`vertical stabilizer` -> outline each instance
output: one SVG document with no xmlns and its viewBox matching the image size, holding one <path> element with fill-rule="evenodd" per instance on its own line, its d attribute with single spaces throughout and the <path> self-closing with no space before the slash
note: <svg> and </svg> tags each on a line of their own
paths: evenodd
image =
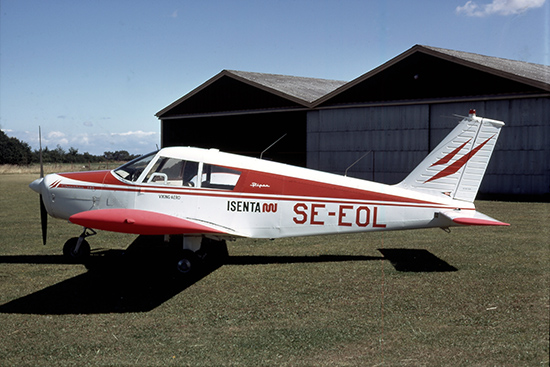
<svg viewBox="0 0 550 367">
<path fill-rule="evenodd" d="M 473 202 L 477 193 L 499 135 L 500 130 L 504 123 L 500 121 L 477 117 L 474 110 L 471 110 L 469 116 L 464 118 L 442 142 L 397 186 L 417 191 L 438 195 L 445 195 L 458 200 Z"/>
</svg>

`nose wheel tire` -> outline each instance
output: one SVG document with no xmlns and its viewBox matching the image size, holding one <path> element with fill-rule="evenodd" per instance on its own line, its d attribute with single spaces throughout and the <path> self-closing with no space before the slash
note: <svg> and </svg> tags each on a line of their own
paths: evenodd
<svg viewBox="0 0 550 367">
<path fill-rule="evenodd" d="M 80 263 L 84 261 L 89 257 L 90 253 L 90 245 L 86 240 L 82 238 L 80 244 L 78 243 L 80 238 L 79 237 L 75 237 L 70 239 L 64 244 L 63 251 L 64 256 L 69 262 L 74 263 Z"/>
</svg>

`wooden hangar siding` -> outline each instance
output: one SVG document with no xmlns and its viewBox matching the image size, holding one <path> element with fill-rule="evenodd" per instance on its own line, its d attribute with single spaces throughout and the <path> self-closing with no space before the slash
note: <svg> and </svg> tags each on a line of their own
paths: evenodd
<svg viewBox="0 0 550 367">
<path fill-rule="evenodd" d="M 550 66 L 541 65 L 425 46 L 418 45 L 323 97 L 315 103 L 315 112 L 310 112 L 308 122 L 308 167 L 341 173 L 364 152 L 373 151 L 349 170 L 348 175 L 375 180 L 390 184 L 399 182 L 427 155 L 456 124 L 453 114 L 465 114 L 471 108 L 475 108 L 480 116 L 501 120 L 506 123 L 480 189 L 481 193 L 542 195 L 550 193 L 550 100 Z M 359 150 L 356 146 L 365 140 L 370 144 Z"/>
<path fill-rule="evenodd" d="M 473 105 L 479 115 L 505 121 L 506 125 L 502 132 L 480 189 L 481 194 L 543 195 L 549 193 L 550 183 L 549 163 L 550 151 L 549 145 L 550 129 L 550 100 L 546 98 L 523 98 L 514 100 L 478 101 L 418 104 L 397 106 L 377 106 L 322 110 L 310 112 L 308 116 L 308 167 L 325 171 L 344 174 L 346 168 L 365 153 L 372 151 L 347 171 L 347 175 L 391 184 L 400 182 L 456 125 L 457 119 L 452 116 L 458 111 L 466 111 Z"/>
<path fill-rule="evenodd" d="M 258 157 L 260 152 L 285 133 L 289 134 L 266 153 L 267 158 L 326 171 L 344 174 L 347 167 L 367 152 L 372 151 L 348 170 L 348 175 L 391 184 L 399 182 L 422 160 L 456 124 L 455 114 L 467 114 L 470 108 L 476 108 L 478 115 L 505 121 L 506 125 L 480 189 L 481 193 L 542 195 L 550 193 L 550 148 L 548 143 L 550 135 L 550 67 L 468 53 L 417 45 L 388 62 L 350 82 L 233 71 L 224 71 L 156 114 L 162 122 L 162 146 L 186 145 L 218 149 Z"/>
</svg>

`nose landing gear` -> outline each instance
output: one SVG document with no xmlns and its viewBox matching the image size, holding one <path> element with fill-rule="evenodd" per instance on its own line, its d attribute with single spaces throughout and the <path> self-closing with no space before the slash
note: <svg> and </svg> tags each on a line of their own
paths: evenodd
<svg viewBox="0 0 550 367">
<path fill-rule="evenodd" d="M 66 241 L 63 247 L 63 254 L 65 259 L 71 263 L 80 263 L 85 262 L 88 258 L 90 254 L 90 244 L 84 239 L 97 234 L 93 229 L 85 228 L 82 233 L 79 237 L 74 237 Z"/>
</svg>

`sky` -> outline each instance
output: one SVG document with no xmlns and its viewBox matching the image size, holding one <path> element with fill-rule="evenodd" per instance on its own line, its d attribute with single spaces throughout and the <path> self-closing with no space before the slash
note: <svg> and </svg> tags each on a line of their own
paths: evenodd
<svg viewBox="0 0 550 367">
<path fill-rule="evenodd" d="M 63 149 L 76 148 L 80 152 L 101 155 L 106 151 L 126 150 L 132 154 L 140 154 L 155 150 L 160 143 L 160 123 L 155 114 L 223 70 L 227 69 L 351 81 L 418 44 L 548 65 L 550 61 L 550 6 L 547 0 L 431 0 L 404 1 L 396 0 L 225 0 L 180 1 L 172 0 L 0 0 L 0 128 L 8 135 L 29 143 L 33 149 L 38 149 L 38 126 L 42 128 L 42 145 L 54 150 L 59 144 Z"/>
</svg>

